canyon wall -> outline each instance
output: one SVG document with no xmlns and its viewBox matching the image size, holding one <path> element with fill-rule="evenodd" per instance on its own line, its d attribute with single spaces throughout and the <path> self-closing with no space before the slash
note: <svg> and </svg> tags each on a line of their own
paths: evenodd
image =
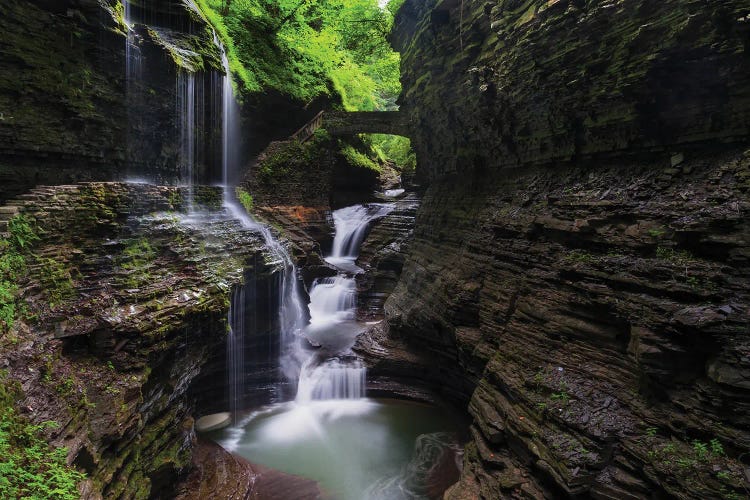
<svg viewBox="0 0 750 500">
<path fill-rule="evenodd" d="M 448 492 L 448 498 L 741 498 L 748 489 L 750 370 L 746 333 L 748 329 L 750 152 L 747 148 L 750 111 L 747 3 L 614 1 L 406 1 L 399 14 L 392 41 L 402 53 L 402 111 L 409 114 L 421 178 L 429 180 L 400 282 L 385 305 L 390 331 L 383 344 L 405 344 L 418 353 L 422 380 L 434 378 L 443 395 L 468 408 L 473 420 L 461 481 Z"/>
<path fill-rule="evenodd" d="M 196 89 L 204 89 L 196 99 L 206 114 L 197 119 L 205 124 L 207 138 L 211 139 L 211 87 L 222 70 L 219 49 L 214 45 L 212 33 L 200 14 L 184 6 L 164 1 L 151 2 L 147 8 L 132 6 L 131 65 L 129 80 L 126 74 L 126 46 L 127 32 L 122 3 L 118 1 L 68 0 L 61 2 L 32 2 L 9 0 L 4 4 L 0 28 L 4 33 L 0 46 L 0 201 L 23 192 L 37 184 L 144 177 L 160 181 L 172 181 L 180 177 L 176 81 L 178 65 L 202 70 L 196 78 Z M 199 178 L 209 178 L 208 167 L 220 161 L 220 146 L 219 135 L 196 151 Z M 175 54 L 190 54 L 183 59 L 176 58 Z"/>
<path fill-rule="evenodd" d="M 242 285 L 262 284 L 252 303 L 256 328 L 247 342 L 248 350 L 268 341 L 277 317 L 265 318 L 263 313 L 277 306 L 262 307 L 278 295 L 274 292 L 278 269 L 267 263 L 263 238 L 237 221 L 226 217 L 185 217 L 186 195 L 183 189 L 140 184 L 88 183 L 71 185 L 40 187 L 7 203 L 0 217 L 22 217 L 39 239 L 27 241 L 26 272 L 18 281 L 19 295 L 15 327 L 0 336 L 3 382 L 17 384 L 22 394 L 17 406 L 23 416 L 35 423 L 54 421 L 58 427 L 45 427 L 48 441 L 68 448 L 68 460 L 88 474 L 83 493 L 85 498 L 165 498 L 173 496 L 179 478 L 191 469 L 191 458 L 196 442 L 192 418 L 212 408 L 227 410 L 225 347 L 231 291 Z M 217 187 L 197 190 L 194 198 L 199 207 L 217 209 L 223 196 Z M 232 459 L 217 455 L 226 463 Z"/>
</svg>

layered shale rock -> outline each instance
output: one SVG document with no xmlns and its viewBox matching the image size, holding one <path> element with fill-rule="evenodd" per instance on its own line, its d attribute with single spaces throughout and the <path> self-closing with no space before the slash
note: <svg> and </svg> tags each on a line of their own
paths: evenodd
<svg viewBox="0 0 750 500">
<path fill-rule="evenodd" d="M 179 149 L 175 92 L 178 67 L 201 71 L 196 78 L 196 88 L 206 89 L 198 99 L 205 98 L 205 126 L 210 129 L 211 87 L 215 73 L 222 71 L 220 55 L 209 26 L 197 11 L 185 4 L 165 1 L 132 2 L 130 75 L 127 75 L 126 42 L 128 29 L 123 18 L 123 5 L 119 1 L 73 0 L 42 2 L 10 0 L 4 2 L 0 25 L 3 35 L 0 45 L 0 201 L 21 193 L 35 185 L 144 176 L 148 174 L 151 179 L 173 179 L 179 176 L 176 159 Z M 197 152 L 198 176 L 208 181 L 207 165 L 220 161 L 219 136 L 205 142 L 206 147 Z"/>
<path fill-rule="evenodd" d="M 450 498 L 741 498 L 750 487 L 746 460 L 750 450 L 748 366 L 748 200 L 750 155 L 747 151 L 749 105 L 748 4 L 736 0 L 710 6 L 701 2 L 457 1 L 407 1 L 400 11 L 393 39 L 403 54 L 402 110 L 409 113 L 421 176 L 431 181 L 422 204 L 400 282 L 385 305 L 390 331 L 376 334 L 368 350 L 386 357 L 390 350 L 424 382 L 434 378 L 445 396 L 468 408 L 473 420 L 461 481 L 446 494 Z M 381 367 L 394 373 L 402 368 L 383 361 Z"/>
<path fill-rule="evenodd" d="M 408 243 L 412 235 L 416 212 L 419 206 L 419 196 L 412 191 L 397 200 L 384 200 L 393 203 L 395 208 L 384 217 L 374 221 L 361 247 L 357 263 L 365 272 L 357 275 L 358 313 L 364 319 L 381 319 L 384 302 L 393 290 L 400 276 L 407 253 Z"/>
<path fill-rule="evenodd" d="M 9 202 L 7 208 L 28 222 L 40 239 L 26 256 L 28 271 L 19 284 L 24 313 L 13 329 L 0 338 L 2 365 L 10 380 L 20 382 L 24 395 L 19 407 L 32 422 L 55 421 L 60 427 L 47 430 L 49 441 L 69 448 L 69 460 L 87 472 L 90 480 L 83 493 L 88 498 L 170 497 L 179 475 L 189 470 L 194 442 L 193 419 L 196 399 L 225 409 L 223 358 L 231 291 L 250 278 L 275 284 L 277 269 L 266 261 L 262 237 L 227 216 L 181 215 L 187 199 L 184 189 L 120 183 L 90 183 L 38 188 Z M 194 193 L 197 207 L 219 209 L 222 192 L 214 188 L 201 188 Z M 271 286 L 263 286 L 270 297 L 258 297 L 258 320 L 263 332 L 263 310 L 275 307 L 261 302 L 276 300 Z M 205 382 L 211 371 L 218 371 L 219 388 Z M 247 343 L 264 342 L 259 334 Z"/>
<path fill-rule="evenodd" d="M 678 144 L 699 144 L 745 140 L 750 122 L 750 64 L 746 55 L 750 25 L 747 1 L 732 0 L 709 5 L 701 1 L 672 1 L 495 0 L 491 1 L 429 0 L 425 2 L 407 1 L 399 12 L 393 36 L 394 45 L 402 52 L 402 111 L 410 115 L 411 130 L 424 177 L 435 179 L 445 174 L 484 168 L 491 170 L 506 166 L 667 150 Z"/>
<path fill-rule="evenodd" d="M 402 337 L 432 362 L 426 378 L 435 377 L 442 385 L 444 394 L 460 401 L 469 397 L 474 434 L 460 489 L 474 488 L 487 498 L 531 492 L 551 495 L 588 493 L 604 498 L 642 498 L 657 490 L 683 498 L 707 498 L 722 490 L 739 491 L 746 480 L 741 462 L 696 451 L 695 442 L 718 442 L 730 457 L 738 457 L 750 448 L 747 332 L 749 276 L 748 201 L 750 152 L 697 158 L 675 168 L 658 163 L 622 164 L 609 168 L 561 167 L 555 171 L 539 168 L 513 171 L 500 178 L 466 179 L 431 187 L 424 198 L 402 279 L 386 306 L 393 337 Z M 551 492 L 530 477 L 552 480 Z"/>
</svg>

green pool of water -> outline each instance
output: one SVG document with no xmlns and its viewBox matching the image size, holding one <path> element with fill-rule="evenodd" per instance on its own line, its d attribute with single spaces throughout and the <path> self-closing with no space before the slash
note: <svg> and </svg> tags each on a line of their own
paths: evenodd
<svg viewBox="0 0 750 500">
<path fill-rule="evenodd" d="M 403 401 L 361 399 L 316 401 L 302 405 L 290 403 L 272 406 L 251 414 L 240 426 L 217 432 L 212 437 L 229 450 L 259 464 L 316 480 L 327 493 L 338 500 L 397 500 L 409 498 L 429 498 L 436 488 L 434 476 L 440 475 L 439 481 L 445 481 L 445 475 L 457 475 L 457 467 L 453 465 L 458 455 L 455 433 L 458 424 L 437 408 Z"/>
</svg>

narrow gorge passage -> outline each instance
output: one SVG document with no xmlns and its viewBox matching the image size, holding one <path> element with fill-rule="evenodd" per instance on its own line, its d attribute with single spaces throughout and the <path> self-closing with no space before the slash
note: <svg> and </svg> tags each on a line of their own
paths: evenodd
<svg viewBox="0 0 750 500">
<path fill-rule="evenodd" d="M 750 500 L 750 0 L 0 0 L 0 499 L 101 500 L 175 499 L 342 500 Z"/>
</svg>

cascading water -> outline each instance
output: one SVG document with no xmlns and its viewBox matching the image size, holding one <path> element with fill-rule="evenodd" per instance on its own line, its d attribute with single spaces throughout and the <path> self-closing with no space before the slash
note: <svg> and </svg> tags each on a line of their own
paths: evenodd
<svg viewBox="0 0 750 500">
<path fill-rule="evenodd" d="M 245 317 L 243 308 L 237 306 L 245 303 L 245 287 L 241 285 L 233 290 L 228 317 L 227 359 L 230 412 L 236 421 L 238 412 L 242 408 L 242 398 L 245 391 L 244 362 Z"/>
<path fill-rule="evenodd" d="M 128 157 L 131 162 L 137 161 L 136 155 L 135 138 L 141 128 L 141 114 L 138 110 L 141 98 L 140 92 L 143 76 L 143 67 L 141 53 L 130 4 L 129 0 L 123 0 L 123 19 L 126 31 L 125 46 L 125 85 L 128 127 L 127 132 L 127 145 Z"/>
<path fill-rule="evenodd" d="M 355 264 L 362 243 L 367 233 L 368 227 L 373 221 L 386 215 L 394 209 L 394 205 L 390 203 L 372 203 L 364 205 L 355 205 L 334 211 L 333 216 L 336 229 L 331 255 L 325 258 L 327 262 L 343 270 L 351 272 L 358 272 L 362 271 Z"/>
<path fill-rule="evenodd" d="M 193 183 L 195 163 L 196 137 L 196 110 L 195 105 L 196 101 L 195 74 L 184 70 L 180 69 L 177 76 L 176 87 L 176 115 L 178 119 L 179 146 L 179 169 L 181 178 L 187 186 L 187 198 L 186 202 L 189 212 L 193 212 Z"/>
<path fill-rule="evenodd" d="M 334 213 L 337 245 L 328 262 L 340 262 L 338 276 L 316 280 L 310 291 L 309 318 L 300 297 L 296 267 L 286 248 L 276 240 L 269 229 L 252 219 L 236 201 L 232 184 L 239 163 L 232 148 L 236 142 L 238 121 L 226 57 L 222 57 L 226 74 L 222 79 L 222 166 L 224 185 L 224 204 L 227 215 L 261 234 L 279 272 L 280 367 L 289 384 L 297 388 L 295 400 L 269 406 L 253 413 L 222 432 L 224 447 L 269 466 L 316 479 L 337 498 L 348 500 L 367 498 L 391 498 L 390 492 L 403 485 L 419 491 L 424 473 L 432 468 L 426 459 L 437 454 L 421 452 L 423 446 L 417 446 L 416 460 L 399 476 L 399 467 L 409 463 L 410 447 L 421 433 L 442 430 L 452 425 L 431 407 L 401 403 L 383 403 L 365 398 L 365 367 L 349 353 L 361 327 L 356 321 L 356 285 L 351 273 L 360 271 L 354 263 L 370 222 L 389 213 L 393 206 L 385 204 L 350 207 Z M 229 317 L 230 330 L 227 348 L 230 383 L 230 407 L 235 416 L 243 407 L 245 360 L 245 336 L 253 326 L 246 324 L 246 295 L 253 291 L 254 283 L 247 282 L 233 291 Z"/>
<path fill-rule="evenodd" d="M 366 369 L 358 360 L 346 361 L 346 354 L 363 328 L 356 321 L 356 282 L 350 274 L 362 271 L 354 264 L 369 226 L 373 221 L 386 215 L 395 208 L 393 204 L 372 204 L 351 206 L 334 211 L 333 216 L 336 230 L 331 254 L 325 260 L 342 270 L 336 277 L 316 280 L 310 291 L 310 322 L 304 333 L 309 342 L 320 349 L 308 355 L 302 366 L 296 402 L 302 404 L 315 400 L 359 399 L 365 396 Z"/>
<path fill-rule="evenodd" d="M 221 52 L 223 68 L 225 73 L 221 78 L 220 88 L 222 93 L 222 171 L 224 191 L 224 206 L 230 216 L 239 220 L 246 227 L 261 233 L 266 246 L 275 261 L 269 264 L 279 266 L 279 321 L 281 350 L 279 364 L 286 381 L 296 384 L 300 369 L 298 350 L 294 347 L 299 341 L 298 336 L 304 327 L 306 320 L 306 315 L 299 288 L 296 267 L 286 248 L 275 238 L 270 229 L 254 220 L 237 201 L 232 186 L 233 180 L 239 165 L 236 146 L 239 136 L 239 108 L 234 98 L 230 67 L 226 53 L 215 32 L 214 40 Z M 244 362 L 228 353 L 228 359 L 230 376 L 242 376 L 242 367 L 238 368 L 231 363 Z M 230 307 L 232 314 L 244 315 L 244 301 L 233 300 Z M 232 333 L 236 338 L 245 335 L 244 329 Z M 241 387 L 241 380 L 229 383 Z M 279 387 L 279 394 L 283 392 Z"/>
</svg>

